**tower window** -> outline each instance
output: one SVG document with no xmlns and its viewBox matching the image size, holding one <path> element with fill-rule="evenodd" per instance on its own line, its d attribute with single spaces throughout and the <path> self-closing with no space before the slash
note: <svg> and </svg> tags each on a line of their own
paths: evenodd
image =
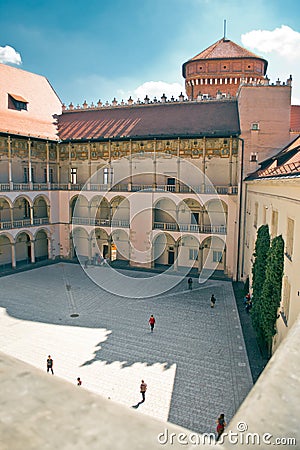
<svg viewBox="0 0 300 450">
<path fill-rule="evenodd" d="M 251 124 L 251 130 L 259 130 L 259 123 L 255 123 L 257 122 Z"/>
<path fill-rule="evenodd" d="M 250 158 L 250 162 L 257 162 L 257 153 L 251 153 Z"/>
</svg>

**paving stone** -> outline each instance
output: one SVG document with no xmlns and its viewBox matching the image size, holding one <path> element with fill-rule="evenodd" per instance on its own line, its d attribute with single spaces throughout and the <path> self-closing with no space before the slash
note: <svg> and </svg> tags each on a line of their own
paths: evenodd
<svg viewBox="0 0 300 450">
<path fill-rule="evenodd" d="M 74 383 L 79 375 L 83 381 L 82 387 L 131 407 L 140 401 L 139 385 L 142 378 L 148 385 L 145 403 L 138 407 L 138 411 L 160 419 L 167 420 L 199 432 L 215 432 L 215 421 L 220 412 L 224 412 L 227 420 L 231 418 L 251 388 L 252 380 L 231 282 L 210 280 L 199 286 L 194 278 L 193 291 L 187 291 L 186 280 L 180 282 L 167 293 L 155 297 L 134 299 L 116 296 L 98 288 L 78 265 L 61 263 L 1 278 L 0 295 L 0 332 L 1 350 L 45 371 L 45 363 L 48 353 L 53 357 L 55 375 Z M 149 329 L 148 321 L 150 314 L 154 314 L 157 322 L 153 334 Z M 210 308 L 210 297 L 213 292 L 217 300 L 215 309 Z M 142 293 L 144 272 L 133 272 L 134 277 L 140 278 Z M 80 315 L 72 318 L 71 313 Z"/>
</svg>

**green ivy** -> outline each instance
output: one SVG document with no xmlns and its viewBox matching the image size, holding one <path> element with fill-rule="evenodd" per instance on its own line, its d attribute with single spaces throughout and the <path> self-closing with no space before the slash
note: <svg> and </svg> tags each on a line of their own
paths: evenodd
<svg viewBox="0 0 300 450">
<path fill-rule="evenodd" d="M 261 332 L 270 354 L 272 343 L 272 339 L 276 331 L 275 327 L 276 323 L 278 310 L 281 300 L 282 282 L 284 267 L 284 241 L 281 235 L 273 238 L 267 259 L 265 275 L 265 281 L 262 290 L 260 300 L 261 305 L 260 310 L 261 315 L 260 320 Z"/>
<path fill-rule="evenodd" d="M 253 306 L 251 312 L 252 322 L 258 336 L 259 340 L 264 340 L 262 331 L 261 314 L 262 305 L 261 301 L 261 297 L 263 286 L 265 281 L 266 273 L 266 263 L 270 247 L 270 238 L 269 229 L 268 225 L 263 225 L 258 229 L 257 236 L 255 247 L 254 258 L 255 258 L 252 269 L 252 296 Z"/>
</svg>

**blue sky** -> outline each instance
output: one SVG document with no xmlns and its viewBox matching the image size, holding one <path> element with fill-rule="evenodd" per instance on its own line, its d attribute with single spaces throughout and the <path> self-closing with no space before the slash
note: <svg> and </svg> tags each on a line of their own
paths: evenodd
<svg viewBox="0 0 300 450">
<path fill-rule="evenodd" d="M 227 37 L 269 61 L 268 74 L 271 81 L 286 81 L 291 73 L 293 77 L 293 104 L 300 104 L 300 7 L 297 0 L 222 0 L 90 0 L 85 2 L 80 0 L 25 1 L 0 1 L 0 62 L 14 64 L 21 68 L 47 77 L 63 102 L 70 103 L 97 102 L 99 98 L 104 102 L 114 98 L 127 100 L 129 96 L 144 98 L 145 94 L 161 96 L 165 90 L 167 96 L 178 95 L 184 88 L 181 67 L 184 62 L 209 46 L 223 36 L 223 20 L 227 19 Z"/>
</svg>

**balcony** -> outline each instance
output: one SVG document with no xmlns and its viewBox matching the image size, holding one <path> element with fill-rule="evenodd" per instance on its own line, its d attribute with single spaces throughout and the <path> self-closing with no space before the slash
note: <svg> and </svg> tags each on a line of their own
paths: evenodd
<svg viewBox="0 0 300 450">
<path fill-rule="evenodd" d="M 227 234 L 227 227 L 224 225 L 206 225 L 188 224 L 168 223 L 158 222 L 154 222 L 153 229 L 157 229 L 166 231 L 185 232 L 197 233 L 210 234 Z"/>
<path fill-rule="evenodd" d="M 129 228 L 130 225 L 129 220 L 119 219 L 114 219 L 112 220 L 108 219 L 104 219 L 76 217 L 72 217 L 72 224 L 74 225 L 97 226 L 105 227 L 120 228 Z"/>
<path fill-rule="evenodd" d="M 236 195 L 238 192 L 238 186 L 209 186 L 205 185 L 193 186 L 189 186 L 181 184 L 179 186 L 160 184 L 155 187 L 152 185 L 135 184 L 130 186 L 130 184 L 116 184 L 110 187 L 108 184 L 89 184 L 77 183 L 78 184 L 65 183 L 0 183 L 0 192 L 21 191 L 21 192 L 28 191 L 64 190 L 77 191 L 85 190 L 83 191 L 105 192 L 109 191 L 116 192 L 143 192 L 147 191 L 154 192 L 173 192 L 187 194 L 185 193 L 208 194 L 214 195 L 216 193 L 220 195 Z"/>
<path fill-rule="evenodd" d="M 43 218 L 34 218 L 32 224 L 29 218 L 17 220 L 0 222 L 0 230 L 6 230 L 18 228 L 25 228 L 35 226 L 45 225 L 49 224 L 49 220 L 48 216 Z"/>
</svg>

